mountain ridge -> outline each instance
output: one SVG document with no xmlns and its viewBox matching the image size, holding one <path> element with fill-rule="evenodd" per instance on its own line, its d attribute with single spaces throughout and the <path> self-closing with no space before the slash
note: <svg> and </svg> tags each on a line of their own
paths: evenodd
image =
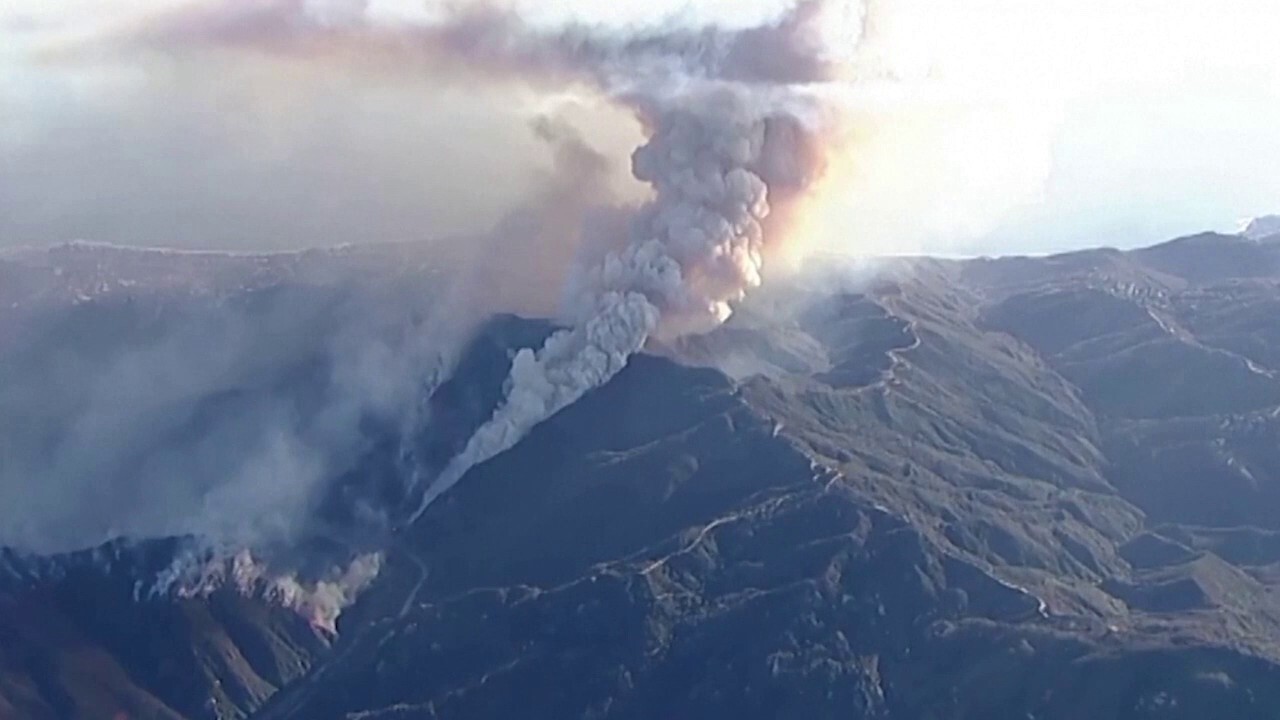
<svg viewBox="0 0 1280 720">
<path fill-rule="evenodd" d="M 1133 252 L 1098 250 L 1044 258 L 889 261 L 870 282 L 768 288 L 717 332 L 635 357 L 621 375 L 539 426 L 514 448 L 475 468 L 416 523 L 389 538 L 382 574 L 338 620 L 338 638 L 309 646 L 296 626 L 282 636 L 308 652 L 293 676 L 277 674 L 241 697 L 197 711 L 193 689 L 181 717 L 465 717 L 488 716 L 635 718 L 662 716 L 934 718 L 1124 718 L 1263 717 L 1280 703 L 1280 571 L 1275 519 L 1280 423 L 1280 335 L 1267 320 L 1280 300 L 1280 249 L 1209 233 Z M 418 452 L 438 463 L 495 404 L 511 350 L 535 344 L 549 326 L 512 317 L 497 320 L 435 402 L 441 427 L 426 432 Z M 34 597 L 31 584 L 70 594 L 56 574 L 0 590 L 0 598 Z M 239 613 L 272 618 L 270 605 L 244 598 Z M 22 680 L 10 679 L 0 698 L 29 697 Z M 281 638 L 280 619 L 250 625 Z"/>
</svg>

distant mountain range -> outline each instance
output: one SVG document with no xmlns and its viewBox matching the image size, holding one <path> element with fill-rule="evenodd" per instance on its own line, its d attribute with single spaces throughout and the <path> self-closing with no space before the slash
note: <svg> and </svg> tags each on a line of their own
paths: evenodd
<svg viewBox="0 0 1280 720">
<path fill-rule="evenodd" d="M 544 423 L 511 450 L 479 466 L 413 524 L 378 538 L 383 570 L 329 632 L 280 605 L 277 598 L 228 586 L 188 596 L 139 592 L 180 551 L 181 539 L 112 543 L 96 550 L 39 558 L 13 551 L 0 552 L 0 718 L 366 718 L 891 718 L 895 719 L 1274 718 L 1280 704 L 1280 245 L 1247 235 L 1202 234 L 1135 251 L 1097 249 L 1047 257 L 891 260 L 765 289 L 719 330 L 635 357 L 623 373 Z M 324 276 L 345 263 L 415 281 L 428 268 L 406 249 L 253 257 L 178 255 L 78 246 L 0 259 L 0 324 L 20 340 L 69 308 L 111 304 L 122 328 L 193 288 L 220 298 Z M 497 403 L 513 349 L 537 345 L 552 327 L 544 322 L 501 315 L 474 337 L 451 380 L 435 390 L 412 451 L 427 464 L 445 460 Z M 395 500 L 398 449 L 370 441 L 333 496 Z"/>
</svg>

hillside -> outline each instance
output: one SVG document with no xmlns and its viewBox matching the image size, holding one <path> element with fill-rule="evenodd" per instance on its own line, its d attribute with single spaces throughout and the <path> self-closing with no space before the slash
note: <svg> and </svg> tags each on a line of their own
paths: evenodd
<svg viewBox="0 0 1280 720">
<path fill-rule="evenodd" d="M 99 550 L 125 558 L 106 565 L 79 554 L 33 560 L 10 554 L 0 599 L 11 610 L 0 619 L 0 717 L 85 717 L 426 718 L 508 717 L 1269 718 L 1280 701 L 1280 347 L 1280 245 L 1204 234 L 1136 251 L 1092 250 L 1045 258 L 887 261 L 867 280 L 836 279 L 770 288 L 715 333 L 635 357 L 623 373 L 544 423 L 515 447 L 478 467 L 412 525 L 377 540 L 386 559 L 376 580 L 338 620 L 336 640 L 262 598 L 225 589 L 204 598 L 135 597 L 130 590 L 174 552 L 163 540 Z M 504 316 L 485 325 L 449 382 L 436 389 L 412 452 L 438 467 L 497 402 L 511 349 L 536 345 L 551 329 L 545 323 Z M 395 501 L 395 450 L 371 441 L 334 495 Z M 205 679 L 174 691 L 173 677 Z"/>
</svg>

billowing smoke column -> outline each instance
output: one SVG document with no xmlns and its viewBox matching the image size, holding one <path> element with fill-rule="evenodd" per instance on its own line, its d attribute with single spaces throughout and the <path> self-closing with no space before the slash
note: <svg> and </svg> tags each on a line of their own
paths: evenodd
<svg viewBox="0 0 1280 720">
<path fill-rule="evenodd" d="M 617 374 L 652 335 L 664 339 L 711 330 L 727 319 L 748 290 L 761 285 L 771 180 L 786 194 L 800 192 L 813 177 L 815 153 L 796 114 L 800 102 L 787 85 L 772 81 L 766 61 L 750 55 L 734 58 L 743 46 L 735 37 L 712 47 L 734 49 L 709 62 L 703 57 L 679 74 L 689 54 L 683 51 L 668 58 L 674 77 L 618 78 L 615 61 L 602 88 L 632 106 L 652 132 L 648 142 L 633 153 L 632 166 L 635 177 L 653 187 L 653 199 L 635 212 L 628 239 L 598 262 L 578 270 L 570 303 L 572 327 L 554 333 L 538 351 L 523 350 L 514 358 L 505 401 L 423 493 L 415 519 L 439 496 L 453 487 L 471 467 L 513 446 L 534 426 Z M 786 33 L 786 43 L 772 38 L 766 30 L 745 31 L 763 49 L 800 46 L 789 37 L 805 27 L 796 18 L 812 18 L 819 3 L 806 2 L 771 31 Z M 795 54 L 778 61 L 812 70 L 825 67 L 818 59 L 797 63 Z M 641 46 L 650 53 L 661 43 L 649 42 Z M 748 59 L 752 73 L 744 73 L 740 64 Z M 741 82 L 744 75 L 769 81 Z"/>
<path fill-rule="evenodd" d="M 522 350 L 514 359 L 506 401 L 424 493 L 419 512 L 455 484 L 470 467 L 513 446 L 532 427 L 615 375 L 655 331 L 672 336 L 712 328 L 730 316 L 732 303 L 761 282 L 763 222 L 769 211 L 765 182 L 749 169 L 759 159 L 764 137 L 762 121 L 746 117 L 730 96 L 728 104 L 699 111 L 684 107 L 664 113 L 651 140 L 633 155 L 635 177 L 652 185 L 657 197 L 637 214 L 630 239 L 621 250 L 608 253 L 599 265 L 584 270 L 583 287 L 573 304 L 578 316 L 571 328 L 554 333 L 538 351 Z"/>
<path fill-rule="evenodd" d="M 767 242 L 782 203 L 803 193 L 820 168 L 821 149 L 808 118 L 816 104 L 808 90 L 833 70 L 814 29 L 828 3 L 803 0 L 776 22 L 743 30 L 663 26 L 626 35 L 581 25 L 540 28 L 479 0 L 432 23 L 379 18 L 370 0 L 198 0 L 50 51 L 45 60 L 93 59 L 97 51 L 135 53 L 144 72 L 157 58 L 178 84 L 229 68 L 249 73 L 258 53 L 307 63 L 337 60 L 347 70 L 488 80 L 599 95 L 636 115 L 649 139 L 632 156 L 633 175 L 653 191 L 647 203 L 602 212 L 627 228 L 599 238 L 555 230 L 611 196 L 595 190 L 611 164 L 552 118 L 534 127 L 558 154 L 550 190 L 493 235 L 498 239 L 538 224 L 528 235 L 558 284 L 576 247 L 584 258 L 569 274 L 564 329 L 514 358 L 504 400 L 440 474 L 409 488 L 407 506 L 382 507 L 400 498 L 372 481 L 369 494 L 348 495 L 345 475 L 369 448 L 366 432 L 412 431 L 421 420 L 409 401 L 427 373 L 445 369 L 471 319 L 504 306 L 502 297 L 471 302 L 481 281 L 463 280 L 430 312 L 394 287 L 368 295 L 310 288 L 308 279 L 294 292 L 251 293 L 253 302 L 182 305 L 145 325 L 147 332 L 64 358 L 47 378 L 34 362 L 31 389 L 21 380 L 0 388 L 20 411 L 0 418 L 25 432 L 0 450 L 22 447 L 0 479 L 28 495 L 34 477 L 43 488 L 0 536 L 42 550 L 72 549 L 105 539 L 193 536 L 149 591 L 164 594 L 203 594 L 225 587 L 274 597 L 332 633 L 335 618 L 377 574 L 383 556 L 370 552 L 408 509 L 415 518 L 475 465 L 513 446 L 535 425 L 617 374 L 646 343 L 710 330 L 726 320 L 747 292 L 761 283 Z M 520 263 L 524 286 L 539 272 Z M 128 115 L 103 127 L 128 126 Z"/>
</svg>

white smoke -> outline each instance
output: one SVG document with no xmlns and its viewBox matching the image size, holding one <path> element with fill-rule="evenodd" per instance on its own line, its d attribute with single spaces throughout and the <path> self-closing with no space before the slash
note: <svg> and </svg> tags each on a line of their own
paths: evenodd
<svg viewBox="0 0 1280 720">
<path fill-rule="evenodd" d="M 248 549 L 242 549 L 229 556 L 215 555 L 198 563 L 187 557 L 182 557 L 160 576 L 151 590 L 151 594 L 162 595 L 172 594 L 184 598 L 205 597 L 225 588 L 249 597 L 262 597 L 296 612 L 308 620 L 314 628 L 335 636 L 337 619 L 376 578 L 382 567 L 383 557 L 378 552 L 358 555 L 346 565 L 333 567 L 319 579 L 303 579 L 295 572 L 276 572 Z"/>
<path fill-rule="evenodd" d="M 621 370 L 631 355 L 640 349 L 659 321 L 660 312 L 645 295 L 637 292 L 607 292 L 600 296 L 594 313 L 580 325 L 553 333 L 538 351 L 523 349 L 513 359 L 506 398 L 490 420 L 477 429 L 464 448 L 425 490 L 418 509 L 410 519 L 416 519 L 434 500 L 454 486 L 471 467 L 513 446 L 538 423 L 575 401 L 587 391 L 602 384 Z"/>
</svg>

